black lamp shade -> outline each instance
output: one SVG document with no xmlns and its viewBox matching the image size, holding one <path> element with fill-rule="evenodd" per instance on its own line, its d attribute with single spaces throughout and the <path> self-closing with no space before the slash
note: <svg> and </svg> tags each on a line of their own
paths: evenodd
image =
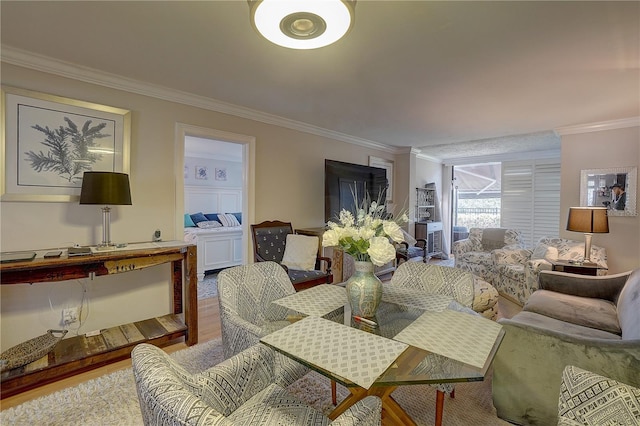
<svg viewBox="0 0 640 426">
<path fill-rule="evenodd" d="M 129 180 L 129 176 L 123 173 L 109 172 L 84 172 L 79 204 L 117 205 L 132 205 L 131 198 Z"/>
<path fill-rule="evenodd" d="M 607 209 L 603 207 L 570 207 L 566 230 L 570 231 L 588 233 L 608 233 L 609 231 Z"/>
</svg>

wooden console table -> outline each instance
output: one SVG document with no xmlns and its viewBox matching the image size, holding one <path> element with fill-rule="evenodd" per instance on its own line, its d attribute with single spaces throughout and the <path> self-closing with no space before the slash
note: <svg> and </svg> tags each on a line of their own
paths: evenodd
<svg viewBox="0 0 640 426">
<path fill-rule="evenodd" d="M 135 345 L 145 342 L 161 346 L 184 336 L 187 345 L 195 345 L 198 339 L 197 288 L 197 251 L 196 246 L 176 241 L 172 242 L 131 244 L 127 247 L 115 251 L 95 252 L 90 255 L 67 257 L 66 252 L 60 258 L 44 259 L 43 254 L 48 250 L 36 250 L 37 256 L 34 260 L 0 264 L 0 285 L 26 283 L 43 283 L 130 272 L 167 263 L 171 263 L 171 280 L 173 287 L 173 313 L 161 317 L 148 319 L 103 330 L 99 335 L 90 337 L 80 336 L 62 340 L 48 355 L 26 366 L 3 372 L 0 377 L 1 399 L 69 376 L 127 358 Z M 187 279 L 183 299 L 183 277 Z"/>
</svg>

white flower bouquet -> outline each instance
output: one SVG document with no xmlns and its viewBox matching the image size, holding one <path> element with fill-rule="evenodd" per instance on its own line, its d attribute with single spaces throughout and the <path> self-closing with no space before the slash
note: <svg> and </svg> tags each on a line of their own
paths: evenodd
<svg viewBox="0 0 640 426">
<path fill-rule="evenodd" d="M 405 212 L 396 219 L 384 219 L 387 215 L 383 205 L 375 201 L 368 204 L 366 199 L 361 208 L 356 208 L 355 216 L 352 212 L 343 209 L 339 215 L 339 223 L 328 221 L 329 230 L 324 231 L 322 245 L 328 247 L 340 246 L 345 252 L 353 256 L 356 261 L 370 261 L 377 266 L 381 266 L 395 259 L 396 251 L 392 242 L 404 242 L 404 233 L 399 224 L 409 221 Z"/>
</svg>

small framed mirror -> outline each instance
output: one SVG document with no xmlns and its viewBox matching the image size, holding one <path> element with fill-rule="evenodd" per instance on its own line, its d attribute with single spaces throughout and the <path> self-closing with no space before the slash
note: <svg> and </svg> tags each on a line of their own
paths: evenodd
<svg viewBox="0 0 640 426">
<path fill-rule="evenodd" d="M 618 168 L 596 169 L 581 170 L 580 195 L 580 206 L 607 207 L 609 216 L 636 216 L 637 171 L 637 167 L 622 167 Z"/>
</svg>

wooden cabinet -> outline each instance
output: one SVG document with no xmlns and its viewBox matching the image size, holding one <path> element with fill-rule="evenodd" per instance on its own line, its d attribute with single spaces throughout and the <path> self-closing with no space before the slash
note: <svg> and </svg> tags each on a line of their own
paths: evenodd
<svg viewBox="0 0 640 426">
<path fill-rule="evenodd" d="M 46 250 L 38 251 L 35 260 L 0 264 L 1 285 L 25 283 L 44 285 L 51 282 L 130 272 L 167 263 L 171 264 L 170 277 L 173 299 L 172 313 L 160 317 L 143 320 L 102 330 L 100 334 L 88 337 L 84 335 L 62 340 L 48 355 L 25 366 L 3 372 L 1 376 L 1 399 L 33 388 L 85 371 L 127 358 L 135 345 L 144 342 L 162 346 L 184 336 L 187 345 L 194 345 L 198 342 L 197 283 L 196 273 L 197 253 L 196 246 L 180 242 L 170 242 L 131 244 L 124 250 L 98 252 L 83 256 L 69 257 L 65 254 L 59 258 L 48 259 L 42 257 Z"/>
</svg>

